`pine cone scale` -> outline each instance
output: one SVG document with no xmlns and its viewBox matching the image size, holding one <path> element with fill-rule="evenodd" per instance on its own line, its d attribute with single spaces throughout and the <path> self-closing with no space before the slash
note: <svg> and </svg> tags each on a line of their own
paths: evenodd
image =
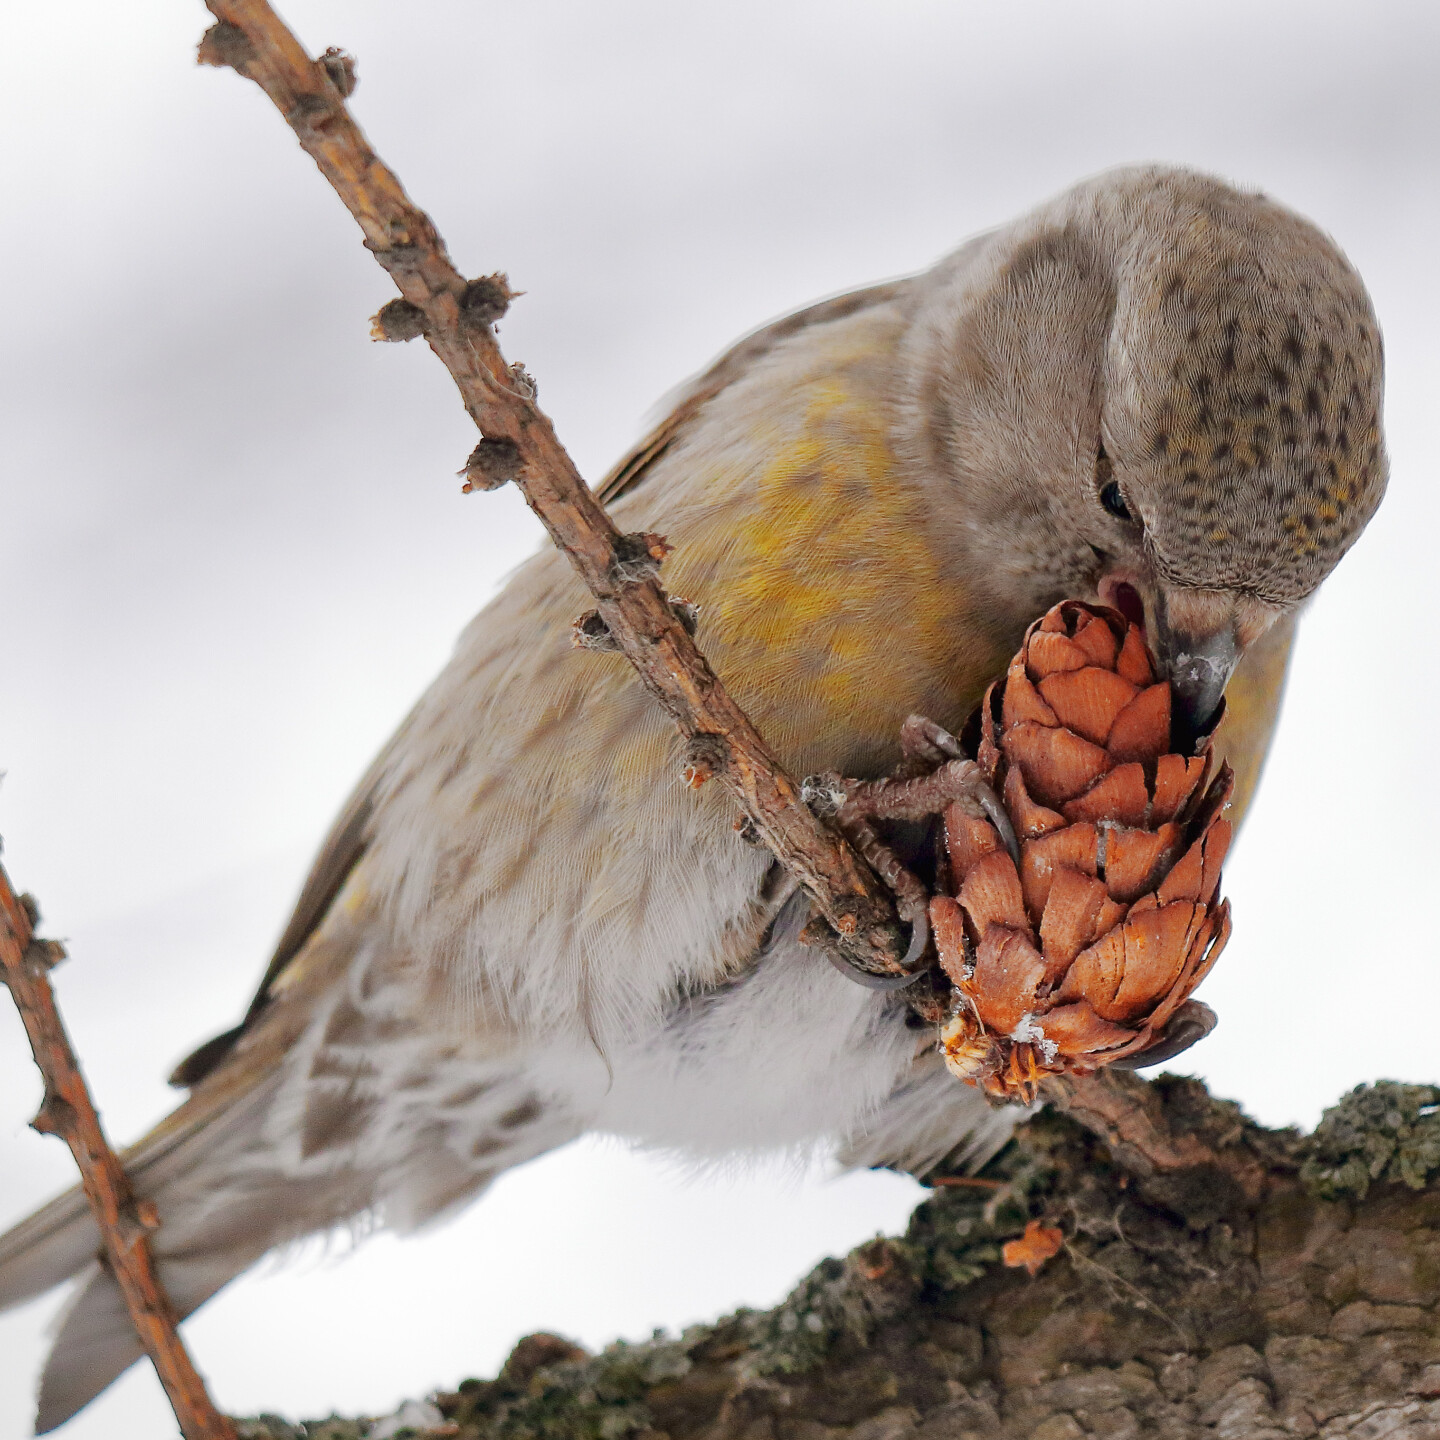
<svg viewBox="0 0 1440 1440">
<path fill-rule="evenodd" d="M 975 998 L 977 1010 L 989 1030 L 1009 1038 L 1036 1005 L 1039 987 L 1045 981 L 1046 967 L 1030 936 L 1023 931 L 992 924 L 978 946 L 973 976 L 968 985 Z"/>
<path fill-rule="evenodd" d="M 1023 838 L 1035 838 L 1066 825 L 1066 817 L 1059 812 L 1041 805 L 1030 797 L 1020 770 L 1014 767 L 1007 773 L 1004 790 L 1005 803 L 1015 825 L 1017 835 Z"/>
<path fill-rule="evenodd" d="M 1141 692 L 1136 687 L 1114 672 L 1092 664 L 1083 669 L 1050 674 L 1039 683 L 1039 691 L 1053 712 L 1069 729 L 1098 746 L 1105 747 L 1118 718 Z"/>
<path fill-rule="evenodd" d="M 1032 721 L 1023 721 L 1007 733 L 1007 758 L 1021 770 L 1029 795 L 1047 806 L 1060 806 L 1085 791 L 1112 768 L 1105 749 L 1066 729 L 1044 726 Z"/>
<path fill-rule="evenodd" d="M 1065 819 L 1072 821 L 1111 821 L 1130 826 L 1143 824 L 1151 804 L 1150 793 L 1146 786 L 1143 765 L 1138 762 L 1129 762 L 1112 769 L 1083 794 L 1062 804 L 1061 811 Z"/>
<path fill-rule="evenodd" d="M 1092 943 L 1096 935 L 1111 927 L 1099 921 L 1108 898 L 1105 885 L 1096 878 L 1066 867 L 1056 874 L 1045 903 L 1040 929 L 1043 953 L 1047 958 L 1047 979 L 1053 984 L 1060 980 L 1082 950 Z"/>
<path fill-rule="evenodd" d="M 1162 755 L 1157 762 L 1152 815 L 1154 819 L 1161 822 L 1176 818 L 1190 801 L 1202 781 L 1205 770 L 1205 760 L 1200 757 L 1185 758 L 1178 755 Z"/>
<path fill-rule="evenodd" d="M 991 852 L 975 863 L 963 882 L 959 897 L 961 905 L 969 916 L 977 933 L 984 935 L 993 924 L 1022 931 L 1029 927 L 1019 876 L 1009 855 L 1002 850 Z"/>
<path fill-rule="evenodd" d="M 1150 765 L 1168 750 L 1171 727 L 1171 697 L 1169 681 L 1151 686 L 1140 692 L 1117 717 L 1107 737 L 1106 745 L 1113 760 L 1120 764 L 1135 759 Z"/>
</svg>

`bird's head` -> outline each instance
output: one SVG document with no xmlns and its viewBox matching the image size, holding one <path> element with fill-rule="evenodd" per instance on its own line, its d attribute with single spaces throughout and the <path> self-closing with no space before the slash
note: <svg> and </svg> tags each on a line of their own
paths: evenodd
<svg viewBox="0 0 1440 1440">
<path fill-rule="evenodd" d="M 912 328 L 906 431 L 911 458 L 925 474 L 935 525 L 956 563 L 988 577 L 984 608 L 1009 633 L 1065 595 L 1093 595 L 1141 621 L 1172 682 L 1178 716 L 1195 730 L 1206 727 L 1246 646 L 1311 595 L 1368 523 L 1384 492 L 1386 464 L 1381 433 L 1382 355 L 1379 331 L 1363 284 L 1337 247 L 1315 227 L 1272 201 L 1190 172 L 1150 167 L 1112 173 L 1078 187 L 1015 225 L 976 240 L 938 268 Z"/>
</svg>

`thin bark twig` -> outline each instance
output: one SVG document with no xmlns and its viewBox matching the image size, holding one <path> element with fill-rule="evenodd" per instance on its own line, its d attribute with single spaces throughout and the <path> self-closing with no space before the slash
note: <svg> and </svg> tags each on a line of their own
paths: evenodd
<svg viewBox="0 0 1440 1440">
<path fill-rule="evenodd" d="M 744 810 L 779 861 L 806 886 L 851 963 L 873 973 L 894 974 L 906 949 L 891 894 L 844 837 L 818 819 L 802 801 L 800 789 L 711 669 L 656 575 L 659 561 L 642 536 L 623 536 L 585 483 L 534 398 L 533 385 L 520 369 L 506 365 L 484 311 L 466 304 L 467 281 L 453 265 L 431 219 L 411 202 L 394 173 L 376 156 L 344 103 L 354 81 L 348 58 L 332 52 L 314 61 L 265 0 L 205 0 L 217 21 L 200 44 L 201 62 L 231 67 L 263 88 L 357 221 L 372 252 L 419 315 L 409 314 L 452 376 L 473 419 L 490 445 L 491 482 L 497 456 L 516 455 L 515 484 L 594 596 L 607 640 L 624 652 L 644 683 Z M 494 442 L 506 442 L 515 452 L 493 450 Z"/>
<path fill-rule="evenodd" d="M 38 1132 L 58 1135 L 68 1144 L 81 1175 L 82 1186 L 101 1233 L 104 1260 L 118 1284 L 139 1339 L 162 1383 L 186 1440 L 236 1440 L 236 1428 L 216 1408 L 179 1335 L 174 1308 L 157 1275 L 148 1235 L 159 1223 L 153 1205 L 136 1199 L 120 1162 L 109 1145 L 58 1010 L 47 972 L 61 952 L 58 946 L 35 938 L 30 910 L 14 892 L 5 871 L 0 866 L 0 978 L 7 985 L 23 1023 L 45 1085 L 45 1098 L 32 1125 Z"/>
</svg>

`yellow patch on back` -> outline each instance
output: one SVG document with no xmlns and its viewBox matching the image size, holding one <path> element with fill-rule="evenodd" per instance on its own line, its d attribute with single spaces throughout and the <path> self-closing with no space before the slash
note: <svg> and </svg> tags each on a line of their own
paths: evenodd
<svg viewBox="0 0 1440 1440">
<path fill-rule="evenodd" d="M 989 654 L 969 620 L 972 599 L 957 575 L 942 574 L 929 544 L 924 501 L 916 486 L 903 482 L 890 444 L 888 408 L 831 359 L 833 366 L 790 393 L 786 424 L 760 414 L 745 437 L 741 454 L 762 456 L 762 464 L 707 480 L 707 493 L 724 497 L 717 504 L 691 511 L 678 541 L 672 584 L 702 603 L 700 642 L 764 733 L 795 763 L 841 763 L 831 746 L 839 736 L 848 755 L 892 754 L 899 724 L 911 709 L 930 707 L 955 724 L 1007 657 Z M 713 557 L 702 568 L 694 557 Z"/>
</svg>

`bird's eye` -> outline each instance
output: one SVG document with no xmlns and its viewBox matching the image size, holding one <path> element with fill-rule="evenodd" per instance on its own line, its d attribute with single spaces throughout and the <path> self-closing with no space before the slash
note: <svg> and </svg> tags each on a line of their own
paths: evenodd
<svg viewBox="0 0 1440 1440">
<path fill-rule="evenodd" d="M 1132 516 L 1116 482 L 1112 481 L 1101 488 L 1100 495 L 1101 503 L 1108 513 L 1122 521 L 1130 521 Z"/>
<path fill-rule="evenodd" d="M 1118 520 L 1129 522 L 1133 517 L 1125 501 L 1118 484 L 1113 478 L 1113 465 L 1106 453 L 1102 441 L 1097 448 L 1095 472 L 1100 502 L 1106 511 Z"/>
</svg>

